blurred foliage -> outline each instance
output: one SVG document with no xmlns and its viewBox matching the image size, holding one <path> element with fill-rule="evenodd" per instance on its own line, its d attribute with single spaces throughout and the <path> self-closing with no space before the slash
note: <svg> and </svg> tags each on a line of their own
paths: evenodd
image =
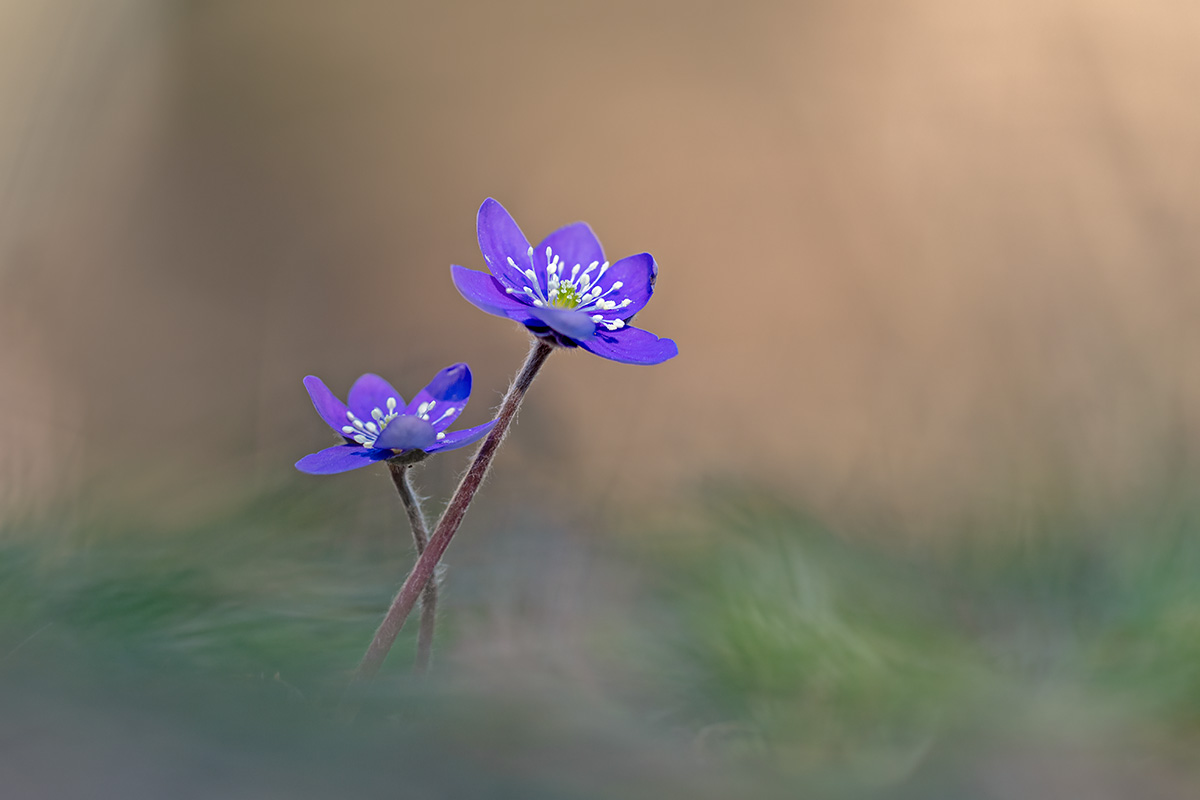
<svg viewBox="0 0 1200 800">
<path fill-rule="evenodd" d="M 732 733 L 758 741 L 762 756 L 778 769 L 808 771 L 832 765 L 881 779 L 915 762 L 968 677 L 970 660 L 946 615 L 910 565 L 837 539 L 813 521 L 781 508 L 728 505 L 717 511 L 711 533 L 688 554 L 663 563 L 671 587 L 661 600 L 678 618 L 674 637 L 680 665 L 687 669 L 685 705 L 704 745 Z"/>
<path fill-rule="evenodd" d="M 132 530 L 115 520 L 9 522 L 0 543 L 0 729 L 26 755 L 4 759 L 10 787 L 58 787 L 55 796 L 75 796 L 65 774 L 38 764 L 71 763 L 105 789 L 148 798 L 189 785 L 196 796 L 392 796 L 401 785 L 411 797 L 790 797 L 801 788 L 828 797 L 956 797 L 977 795 L 991 759 L 1000 757 L 1006 774 L 1028 769 L 1032 752 L 1087 746 L 1102 754 L 1074 771 L 1109 769 L 1108 748 L 1150 747 L 1174 782 L 1174 752 L 1200 743 L 1200 528 L 1188 503 L 1136 513 L 1098 527 L 1059 511 L 1015 536 L 1002 531 L 931 545 L 839 536 L 787 505 L 746 491 L 718 496 L 676 526 L 588 544 L 637 585 L 629 596 L 599 586 L 584 602 L 612 612 L 570 621 L 594 680 L 544 668 L 535 654 L 569 647 L 550 629 L 534 645 L 514 637 L 515 660 L 490 660 L 469 649 L 477 630 L 456 620 L 486 618 L 487 598 L 459 586 L 470 574 L 452 573 L 436 677 L 424 683 L 406 676 L 412 631 L 404 631 L 383 678 L 356 696 L 344 697 L 345 684 L 411 556 L 395 539 L 394 519 L 362 514 L 361 497 L 289 487 L 173 530 Z M 511 579 L 530 583 L 554 581 L 554 557 Z M 109 755 L 99 767 L 84 756 L 100 743 Z M 525 531 L 536 551 L 553 529 Z M 516 547 L 511 558 L 527 559 L 532 549 Z"/>
</svg>

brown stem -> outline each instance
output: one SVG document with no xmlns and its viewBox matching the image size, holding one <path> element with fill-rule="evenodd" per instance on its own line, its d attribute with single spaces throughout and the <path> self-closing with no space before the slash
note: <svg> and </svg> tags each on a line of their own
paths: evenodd
<svg viewBox="0 0 1200 800">
<path fill-rule="evenodd" d="M 497 450 L 517 412 L 526 392 L 552 350 L 553 346 L 535 340 L 522 368 L 515 378 L 502 402 L 495 425 L 485 438 L 442 515 L 432 536 L 389 608 L 355 674 L 354 683 L 367 682 L 377 673 L 424 587 L 430 582 L 437 565 L 447 548 L 483 479 Z"/>
<path fill-rule="evenodd" d="M 394 484 L 406 510 L 418 556 L 424 552 L 429 537 L 426 522 L 420 503 L 420 499 L 413 491 L 409 474 L 410 465 L 401 463 L 389 462 L 389 467 Z M 438 582 L 436 575 L 425 586 L 420 598 L 421 612 L 416 656 L 414 664 L 414 671 L 417 675 L 426 673 L 430 663 L 437 616 Z"/>
</svg>

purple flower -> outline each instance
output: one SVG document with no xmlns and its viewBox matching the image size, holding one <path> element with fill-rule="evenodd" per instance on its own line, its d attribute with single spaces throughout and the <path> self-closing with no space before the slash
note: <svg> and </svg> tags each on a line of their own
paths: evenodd
<svg viewBox="0 0 1200 800">
<path fill-rule="evenodd" d="M 655 260 L 647 253 L 630 256 L 609 264 L 598 240 L 586 222 L 573 223 L 550 234 L 536 247 L 532 247 L 511 216 L 498 202 L 489 197 L 479 209 L 477 225 L 480 248 L 492 275 L 452 265 L 452 277 L 461 295 L 481 310 L 522 323 L 537 337 L 563 347 L 580 347 L 599 356 L 624 363 L 657 364 L 678 354 L 676 343 L 627 324 L 645 306 L 652 293 L 657 274 Z"/>
<path fill-rule="evenodd" d="M 303 380 L 318 413 L 346 442 L 304 457 L 294 465 L 300 470 L 312 474 L 339 473 L 407 454 L 432 453 L 466 446 L 482 438 L 494 426 L 495 421 L 452 433 L 445 432 L 467 405 L 473 379 L 467 365 L 461 362 L 443 369 L 407 406 L 399 393 L 385 379 L 373 374 L 362 375 L 351 388 L 347 403 L 342 403 L 318 377 L 308 376 Z"/>
</svg>

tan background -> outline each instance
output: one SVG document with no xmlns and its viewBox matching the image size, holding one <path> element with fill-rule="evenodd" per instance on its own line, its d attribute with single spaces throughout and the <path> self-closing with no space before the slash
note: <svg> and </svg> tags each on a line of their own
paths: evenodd
<svg viewBox="0 0 1200 800">
<path fill-rule="evenodd" d="M 1200 427 L 1198 280 L 1200 185 L 1200 6 L 1190 2 L 976 1 L 354 3 L 6 1 L 0 16 L 0 504 L 20 506 L 91 486 L 171 506 L 275 481 L 294 459 L 327 443 L 299 381 L 314 372 L 342 393 L 359 372 L 381 371 L 409 395 L 444 364 L 466 359 L 477 373 L 476 400 L 464 423 L 481 422 L 523 354 L 521 331 L 461 301 L 448 278 L 449 263 L 480 267 L 473 213 L 488 194 L 507 205 L 532 239 L 577 218 L 590 221 L 613 258 L 649 249 L 661 264 L 660 289 L 639 324 L 680 343 L 681 357 L 658 368 L 632 368 L 573 353 L 552 359 L 500 464 L 531 504 L 609 507 L 676 492 L 713 476 L 768 482 L 823 512 L 852 519 L 886 513 L 897 527 L 925 531 L 980 509 L 1017 508 L 1033 487 L 1096 505 L 1186 476 Z M 462 464 L 454 459 L 430 474 L 444 485 Z"/>
</svg>

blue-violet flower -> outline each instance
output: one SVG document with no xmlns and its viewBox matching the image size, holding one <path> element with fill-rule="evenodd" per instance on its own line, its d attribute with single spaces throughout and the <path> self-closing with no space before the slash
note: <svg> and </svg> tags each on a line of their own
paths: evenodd
<svg viewBox="0 0 1200 800">
<path fill-rule="evenodd" d="M 553 232 L 533 248 L 509 213 L 495 199 L 487 198 L 479 210 L 477 224 L 479 246 L 492 274 L 452 265 L 452 277 L 461 295 L 481 310 L 522 323 L 538 338 L 563 347 L 580 347 L 599 356 L 624 363 L 658 364 L 679 354 L 675 342 L 629 325 L 631 318 L 644 307 L 652 294 L 657 274 L 656 262 L 649 253 L 636 254 L 609 264 L 595 234 L 586 223 L 578 222 Z"/>
<path fill-rule="evenodd" d="M 328 474 L 344 472 L 387 459 L 460 448 L 479 440 L 494 426 L 495 421 L 451 433 L 445 431 L 462 412 L 468 401 L 472 384 L 472 376 L 466 363 L 459 363 L 443 369 L 407 406 L 400 394 L 384 379 L 374 374 L 366 374 L 359 378 L 350 390 L 347 403 L 342 403 L 318 377 L 306 376 L 304 384 L 318 413 L 346 442 L 306 456 L 296 463 L 297 469 L 312 474 Z"/>
</svg>

